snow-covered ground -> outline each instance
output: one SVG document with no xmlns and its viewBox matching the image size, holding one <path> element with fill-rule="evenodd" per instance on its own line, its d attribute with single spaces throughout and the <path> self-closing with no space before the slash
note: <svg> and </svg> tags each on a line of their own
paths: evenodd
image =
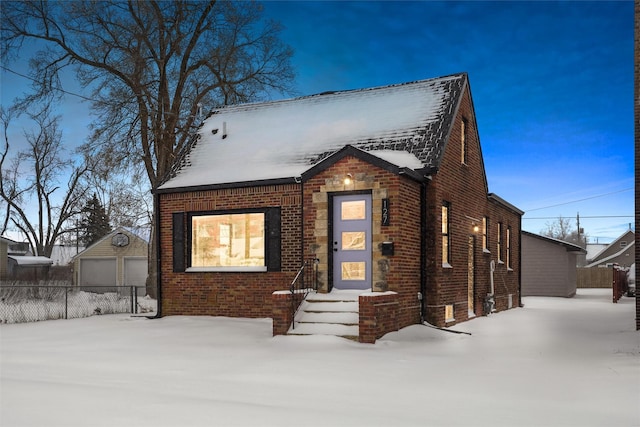
<svg viewBox="0 0 640 427">
<path fill-rule="evenodd" d="M 453 328 L 473 335 L 455 334 L 417 325 L 387 335 L 371 346 L 329 336 L 272 336 L 270 319 L 238 319 L 203 317 L 170 317 L 153 320 L 126 314 L 0 326 L 0 425 L 4 427 L 25 426 L 435 426 L 447 425 L 486 426 L 636 426 L 640 425 L 640 332 L 635 331 L 635 300 L 624 296 L 618 304 L 611 303 L 611 290 L 581 290 L 573 299 L 532 297 L 524 298 L 525 307 L 476 319 Z"/>
</svg>

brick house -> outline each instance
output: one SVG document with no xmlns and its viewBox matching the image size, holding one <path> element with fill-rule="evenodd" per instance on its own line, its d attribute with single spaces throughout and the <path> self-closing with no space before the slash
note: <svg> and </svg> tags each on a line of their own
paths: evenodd
<svg viewBox="0 0 640 427">
<path fill-rule="evenodd" d="M 449 326 L 489 312 L 488 293 L 499 311 L 520 305 L 520 228 L 522 212 L 488 190 L 468 77 L 463 73 L 444 77 L 391 86 L 329 93 L 287 100 L 225 107 L 215 111 L 206 119 L 189 147 L 178 157 L 171 175 L 155 190 L 160 268 L 157 277 L 160 315 L 202 315 L 274 318 L 274 334 L 286 333 L 293 318 L 287 308 L 292 301 L 289 286 L 305 259 L 317 259 L 317 295 L 356 295 L 355 334 L 361 342 L 370 342 L 390 331 L 423 321 L 440 326 Z"/>
</svg>

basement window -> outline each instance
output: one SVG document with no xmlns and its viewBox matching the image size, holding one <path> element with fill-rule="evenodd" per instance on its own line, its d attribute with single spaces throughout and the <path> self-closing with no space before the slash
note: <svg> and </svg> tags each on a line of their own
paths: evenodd
<svg viewBox="0 0 640 427">
<path fill-rule="evenodd" d="M 455 321 L 454 314 L 454 305 L 445 305 L 445 322 L 451 322 Z"/>
</svg>

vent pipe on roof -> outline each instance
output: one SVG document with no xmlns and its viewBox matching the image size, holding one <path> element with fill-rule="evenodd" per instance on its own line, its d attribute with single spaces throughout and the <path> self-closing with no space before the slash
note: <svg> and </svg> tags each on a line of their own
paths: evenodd
<svg viewBox="0 0 640 427">
<path fill-rule="evenodd" d="M 223 120 L 222 133 L 222 139 L 225 139 L 227 136 L 226 126 L 226 122 L 224 121 Z"/>
<path fill-rule="evenodd" d="M 202 122 L 202 112 L 203 104 L 201 103 L 197 103 L 197 113 L 198 121 L 201 122 Z"/>
</svg>

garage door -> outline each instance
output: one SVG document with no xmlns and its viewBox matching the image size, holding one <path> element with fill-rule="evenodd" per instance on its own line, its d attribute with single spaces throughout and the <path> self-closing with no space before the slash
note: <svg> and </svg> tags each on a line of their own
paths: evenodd
<svg viewBox="0 0 640 427">
<path fill-rule="evenodd" d="M 124 258 L 124 267 L 125 271 L 124 278 L 124 285 L 131 286 L 145 286 L 148 273 L 147 262 L 147 258 Z"/>
<path fill-rule="evenodd" d="M 111 259 L 107 258 L 108 259 L 80 259 L 80 286 L 116 286 L 116 273 L 117 271 L 115 258 Z"/>
</svg>

